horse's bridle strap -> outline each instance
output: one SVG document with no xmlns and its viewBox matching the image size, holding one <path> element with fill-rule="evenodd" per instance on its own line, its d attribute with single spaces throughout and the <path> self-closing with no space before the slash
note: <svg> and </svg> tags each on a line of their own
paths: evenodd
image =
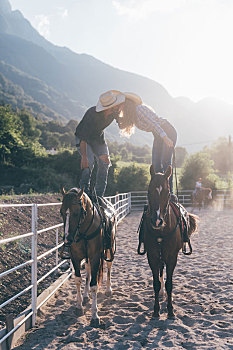
<svg viewBox="0 0 233 350">
<path fill-rule="evenodd" d="M 99 227 L 92 233 L 88 235 L 87 234 L 87 233 L 92 225 L 94 220 L 95 212 L 95 206 L 93 203 L 93 212 L 91 221 L 87 228 L 84 232 L 80 232 L 79 230 L 79 226 L 77 229 L 74 238 L 78 232 L 79 233 L 77 239 L 74 241 L 77 243 L 81 241 L 83 239 L 87 241 L 92 239 L 97 236 L 100 232 L 102 227 L 102 223 L 100 223 Z"/>
<path fill-rule="evenodd" d="M 87 241 L 92 239 L 96 237 L 101 231 L 102 225 L 100 224 L 99 226 L 94 232 L 89 235 L 87 235 L 84 233 L 79 236 L 77 240 L 75 240 L 76 243 L 80 242 L 83 239 Z"/>
</svg>

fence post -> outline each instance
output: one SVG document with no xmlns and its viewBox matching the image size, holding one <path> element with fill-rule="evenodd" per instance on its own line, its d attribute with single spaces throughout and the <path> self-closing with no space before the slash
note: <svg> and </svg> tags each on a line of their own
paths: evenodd
<svg viewBox="0 0 233 350">
<path fill-rule="evenodd" d="M 129 192 L 129 203 L 128 201 L 129 205 L 129 214 L 131 212 L 132 200 L 131 196 L 131 192 Z"/>
<path fill-rule="evenodd" d="M 32 230 L 33 234 L 32 239 L 32 251 L 31 253 L 33 262 L 32 263 L 31 280 L 32 288 L 32 292 L 31 296 L 32 300 L 32 313 L 33 311 L 32 318 L 32 327 L 34 327 L 36 322 L 37 310 L 37 220 L 38 222 L 37 204 L 33 204 L 32 209 Z"/>
<path fill-rule="evenodd" d="M 58 241 L 58 228 L 56 228 L 56 247 L 57 247 L 59 242 Z M 58 264 L 58 249 L 56 249 L 56 267 Z"/>
</svg>

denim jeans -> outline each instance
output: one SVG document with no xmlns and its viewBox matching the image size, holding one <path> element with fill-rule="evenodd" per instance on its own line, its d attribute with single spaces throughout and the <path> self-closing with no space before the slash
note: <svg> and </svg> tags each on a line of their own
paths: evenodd
<svg viewBox="0 0 233 350">
<path fill-rule="evenodd" d="M 111 164 L 106 163 L 101 159 L 99 157 L 106 154 L 109 155 L 108 147 L 106 143 L 102 144 L 94 143 L 91 145 L 87 143 L 87 150 L 88 168 L 83 168 L 81 176 L 80 187 L 83 188 L 84 186 L 84 191 L 89 195 L 91 195 L 90 190 L 90 182 L 92 171 L 93 171 L 95 158 L 96 158 L 98 166 L 96 177 L 96 181 L 95 186 L 97 196 L 104 196 L 105 191 L 107 183 L 108 171 Z M 79 143 L 80 145 L 80 140 L 76 136 L 76 142 L 77 148 L 81 156 L 80 148 Z"/>
<path fill-rule="evenodd" d="M 159 135 L 155 134 L 154 135 L 154 139 L 152 151 L 152 165 L 154 166 L 155 172 L 160 172 L 164 173 L 169 165 L 172 165 L 172 157 L 174 148 L 172 146 L 171 148 L 166 145 L 163 140 Z M 174 146 L 175 146 L 177 138 L 177 134 L 175 129 L 167 120 L 162 126 L 163 129 L 167 135 L 173 142 Z M 171 193 L 173 193 L 173 174 L 172 174 L 169 179 L 170 189 Z"/>
</svg>

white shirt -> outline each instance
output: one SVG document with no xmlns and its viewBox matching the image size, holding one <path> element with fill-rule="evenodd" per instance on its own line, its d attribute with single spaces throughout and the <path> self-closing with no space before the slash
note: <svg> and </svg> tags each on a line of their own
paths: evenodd
<svg viewBox="0 0 233 350">
<path fill-rule="evenodd" d="M 202 183 L 198 181 L 197 180 L 195 187 L 201 189 L 202 185 Z"/>
</svg>

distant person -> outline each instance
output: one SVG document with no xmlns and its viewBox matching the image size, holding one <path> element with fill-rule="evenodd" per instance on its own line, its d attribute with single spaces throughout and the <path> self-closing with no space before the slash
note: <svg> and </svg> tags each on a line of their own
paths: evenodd
<svg viewBox="0 0 233 350">
<path fill-rule="evenodd" d="M 194 197 L 196 197 L 197 193 L 201 191 L 202 189 L 202 178 L 199 178 L 197 182 L 196 180 L 195 188 L 193 194 L 194 192 Z"/>
<path fill-rule="evenodd" d="M 82 171 L 80 184 L 87 194 L 92 197 L 90 190 L 90 181 L 95 159 L 96 158 L 98 165 L 95 187 L 97 196 L 103 197 L 104 195 L 107 183 L 108 170 L 111 164 L 110 160 L 108 147 L 104 135 L 104 129 L 112 123 L 115 118 L 119 115 L 119 105 L 125 100 L 125 96 L 118 91 L 112 90 L 101 95 L 96 106 L 89 108 L 78 125 L 75 132 L 76 138 L 76 145 L 81 156 L 81 167 Z"/>
<path fill-rule="evenodd" d="M 152 132 L 154 139 L 152 151 L 152 162 L 155 172 L 165 172 L 167 168 L 172 162 L 172 157 L 177 138 L 177 133 L 174 127 L 165 119 L 158 116 L 151 107 L 144 104 L 139 96 L 133 93 L 123 93 L 125 100 L 120 106 L 120 111 L 117 122 L 124 135 L 130 136 L 134 130 L 134 126 L 143 131 Z M 173 193 L 173 180 L 171 175 L 169 180 L 171 193 Z M 175 195 L 173 195 L 173 201 L 177 200 Z"/>
</svg>

